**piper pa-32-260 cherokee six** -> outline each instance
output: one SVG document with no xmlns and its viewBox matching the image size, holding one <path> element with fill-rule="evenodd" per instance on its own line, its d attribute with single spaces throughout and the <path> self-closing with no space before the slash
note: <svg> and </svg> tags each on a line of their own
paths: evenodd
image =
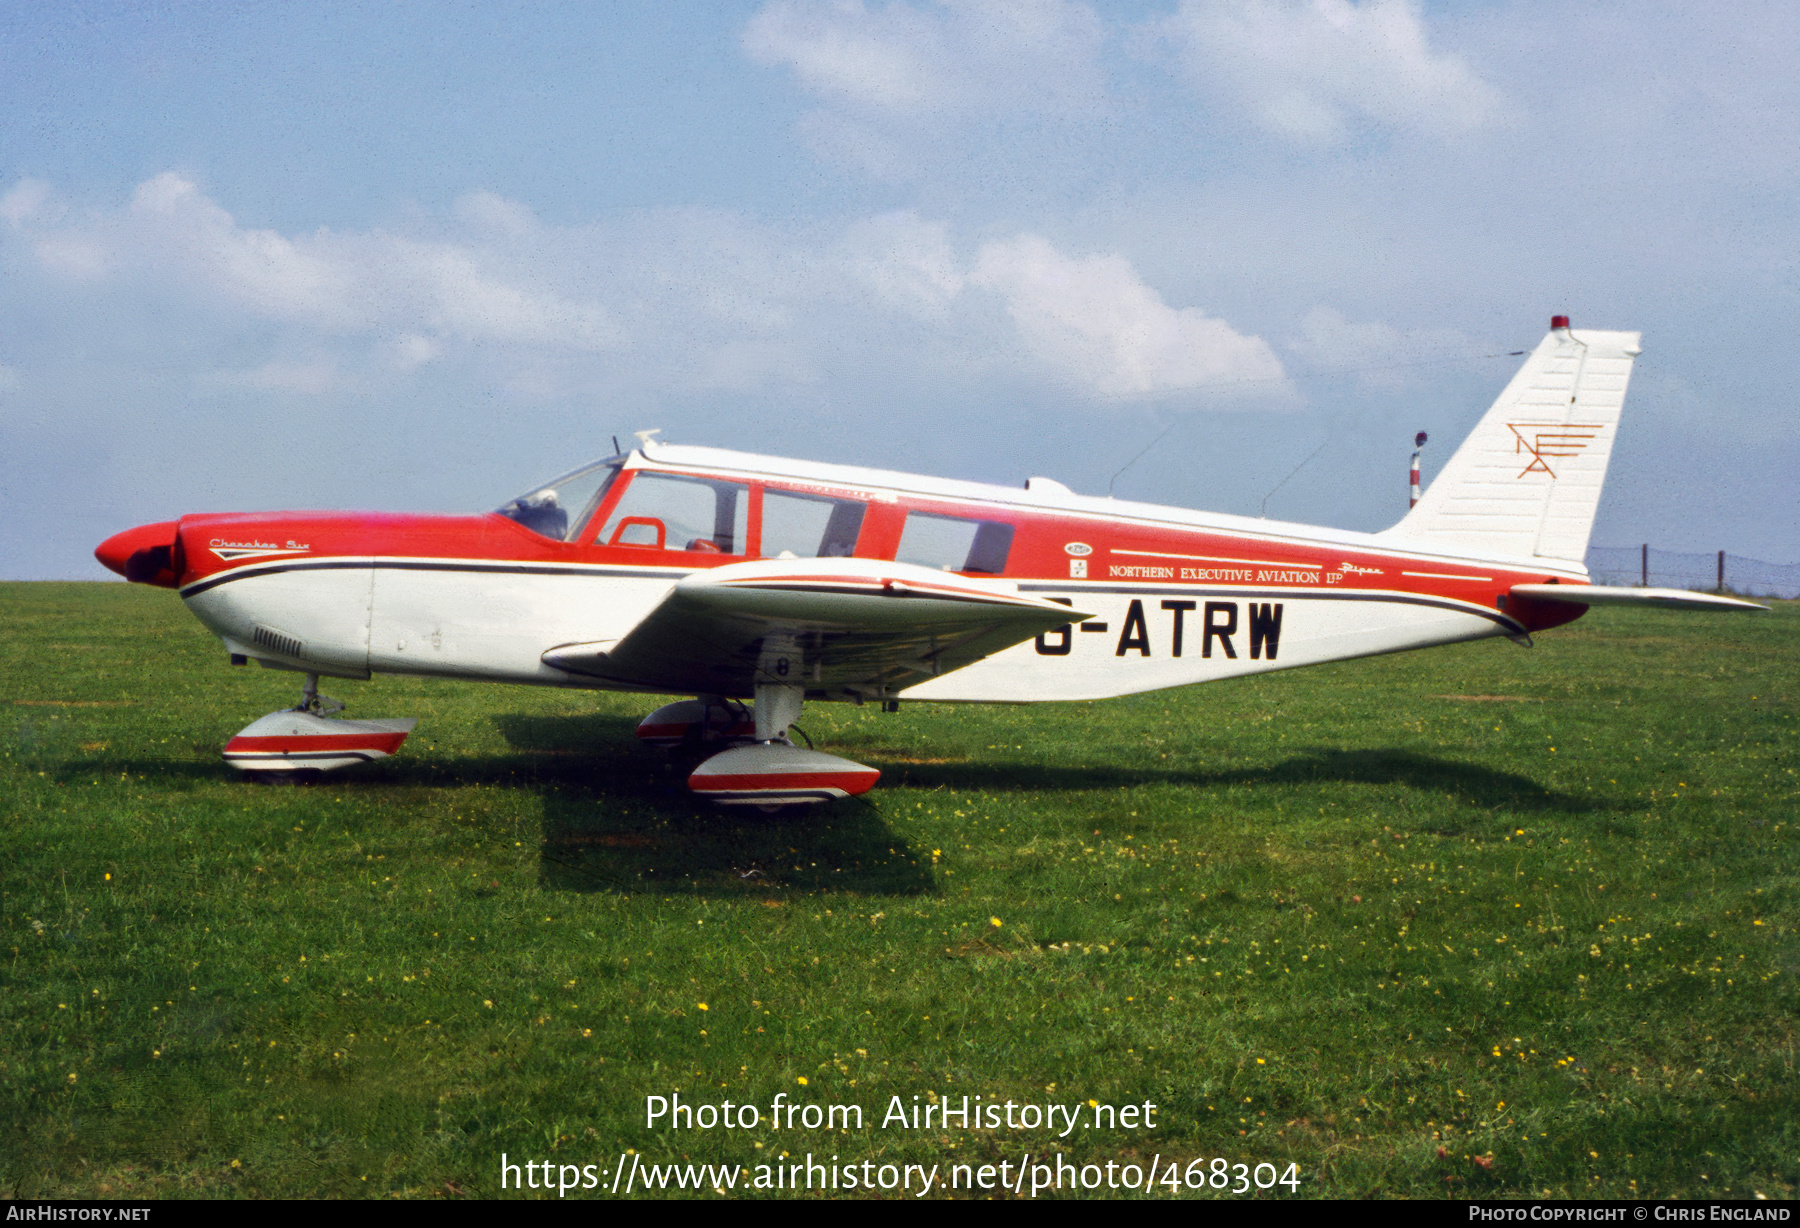
<svg viewBox="0 0 1800 1228">
<path fill-rule="evenodd" d="M 100 561 L 134 581 L 174 588 L 240 664 L 250 660 L 308 674 L 300 707 L 260 718 L 228 743 L 224 758 L 247 772 L 292 772 L 337 767 L 394 753 L 413 721 L 336 720 L 317 693 L 317 675 L 365 679 L 382 672 L 695 696 L 653 711 L 637 729 L 645 743 L 705 752 L 688 787 L 716 802 L 774 807 L 859 794 L 875 785 L 877 770 L 789 742 L 804 701 L 1021 702 L 1094 699 L 1505 634 L 1521 642 L 1600 603 L 1759 609 L 1747 602 L 1671 590 L 1591 588 L 1583 560 L 1640 335 L 1629 332 L 1573 331 L 1561 316 L 1416 506 L 1390 530 L 1366 534 L 1082 496 L 1038 477 L 1018 489 L 652 442 L 577 470 L 482 516 L 299 512 L 187 516 L 122 532 L 97 548 Z"/>
</svg>

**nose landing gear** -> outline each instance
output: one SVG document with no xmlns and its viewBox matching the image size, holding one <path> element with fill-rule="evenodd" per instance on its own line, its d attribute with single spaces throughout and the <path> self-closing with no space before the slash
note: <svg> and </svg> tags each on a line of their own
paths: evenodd
<svg viewBox="0 0 1800 1228">
<path fill-rule="evenodd" d="M 363 720 L 334 719 L 334 714 L 343 710 L 344 704 L 318 694 L 318 674 L 308 673 L 299 705 L 266 715 L 242 729 L 227 744 L 222 753 L 226 762 L 247 773 L 286 773 L 298 780 L 354 764 L 373 761 L 396 753 L 417 722 L 414 718 Z"/>
</svg>

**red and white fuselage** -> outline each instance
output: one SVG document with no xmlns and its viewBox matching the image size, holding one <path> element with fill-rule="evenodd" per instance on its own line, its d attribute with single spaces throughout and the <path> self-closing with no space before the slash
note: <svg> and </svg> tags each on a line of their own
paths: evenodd
<svg viewBox="0 0 1800 1228">
<path fill-rule="evenodd" d="M 299 512 L 187 516 L 161 529 L 178 547 L 181 575 L 169 575 L 188 607 L 238 655 L 340 677 L 401 673 L 560 686 L 605 686 L 600 679 L 547 665 L 544 654 L 562 645 L 622 639 L 685 576 L 760 557 L 758 505 L 772 493 L 827 491 L 865 506 L 853 558 L 892 561 L 911 515 L 1011 526 L 1013 534 L 1002 572 L 979 574 L 1031 596 L 1063 601 L 1093 616 L 1067 629 L 1052 630 L 943 676 L 922 675 L 889 690 L 912 699 L 1014 702 L 1093 699 L 1328 661 L 1502 635 L 1521 635 L 1570 620 L 1580 608 L 1505 600 L 1516 583 L 1586 583 L 1580 564 L 1405 549 L 1380 536 L 1078 496 L 1036 483 L 1023 490 L 667 445 L 623 458 L 609 501 L 620 502 L 642 473 L 670 473 L 740 484 L 748 490 L 748 540 L 738 554 L 581 540 L 552 541 L 508 517 Z M 597 537 L 611 507 L 603 504 L 591 518 Z"/>
<path fill-rule="evenodd" d="M 780 740 L 803 701 L 1081 701 L 1499 635 L 1521 639 L 1584 613 L 1585 550 L 1638 343 L 1636 333 L 1573 332 L 1561 318 L 1413 509 L 1391 530 L 1369 534 L 1084 496 L 1037 477 L 1019 489 L 697 447 L 652 445 L 590 465 L 485 515 L 293 512 L 191 516 L 118 534 L 96 551 L 105 564 L 135 580 L 172 587 L 237 660 L 354 679 L 389 673 L 703 696 L 708 704 L 756 698 L 755 742 Z M 1691 605 L 1708 599 L 1643 592 L 1636 599 Z"/>
</svg>

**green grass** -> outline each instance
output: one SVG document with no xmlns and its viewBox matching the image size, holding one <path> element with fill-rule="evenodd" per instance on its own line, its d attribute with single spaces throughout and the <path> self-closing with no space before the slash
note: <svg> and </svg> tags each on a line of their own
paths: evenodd
<svg viewBox="0 0 1800 1228">
<path fill-rule="evenodd" d="M 1208 1158 L 1297 1165 L 1303 1195 L 1794 1196 L 1800 1178 L 1800 1104 L 1794 1070 L 1800 608 L 1744 618 L 1605 611 L 1543 636 L 1534 651 L 1489 642 L 1101 703 L 1020 708 L 808 709 L 804 725 L 819 745 L 884 769 L 877 792 L 797 818 L 722 813 L 688 799 L 675 772 L 629 736 L 651 699 L 389 678 L 330 686 L 359 715 L 421 718 L 401 756 L 302 788 L 246 785 L 217 756 L 230 733 L 296 694 L 296 676 L 226 666 L 222 651 L 168 593 L 118 585 L 0 585 L 0 1182 L 17 1196 L 497 1195 L 500 1156 L 611 1167 L 620 1153 L 755 1165 L 784 1151 L 898 1163 L 981 1163 L 1064 1150 L 1076 1163 Z M 879 1127 L 889 1098 L 934 1095 L 1158 1105 L 1157 1130 L 913 1132 Z M 644 1097 L 678 1090 L 690 1101 L 861 1103 L 860 1132 L 646 1130 Z"/>
</svg>

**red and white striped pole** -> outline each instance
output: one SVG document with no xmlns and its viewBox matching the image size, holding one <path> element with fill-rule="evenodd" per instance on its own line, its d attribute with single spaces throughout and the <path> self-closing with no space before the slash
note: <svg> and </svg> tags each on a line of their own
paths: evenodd
<svg viewBox="0 0 1800 1228">
<path fill-rule="evenodd" d="M 1421 497 L 1420 460 L 1422 449 L 1427 441 L 1427 432 L 1419 431 L 1415 439 L 1415 450 L 1411 457 L 1410 472 L 1410 496 L 1409 509 L 1417 505 Z"/>
</svg>

